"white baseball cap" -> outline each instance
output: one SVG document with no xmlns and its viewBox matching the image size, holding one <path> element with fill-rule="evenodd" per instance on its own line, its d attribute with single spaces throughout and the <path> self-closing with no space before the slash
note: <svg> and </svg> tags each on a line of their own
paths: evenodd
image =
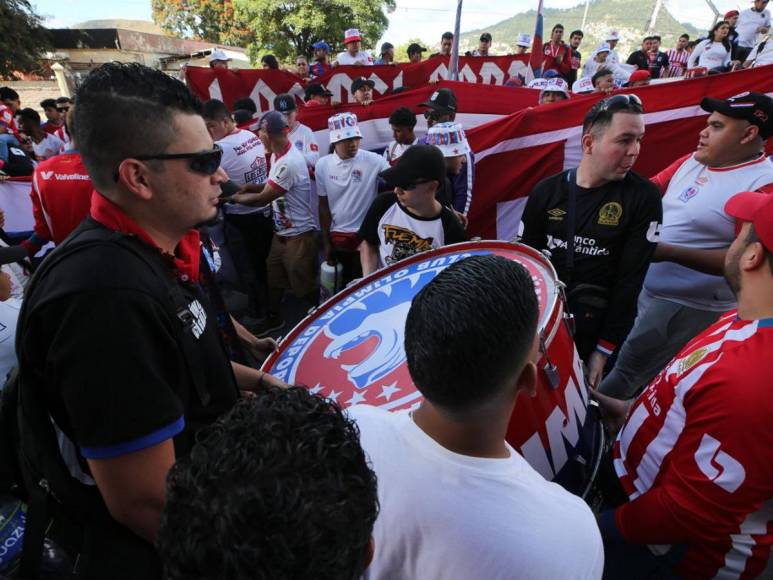
<svg viewBox="0 0 773 580">
<path fill-rule="evenodd" d="M 219 49 L 214 49 L 211 53 L 208 59 L 210 63 L 214 61 L 231 61 L 232 59 L 226 56 L 226 55 L 223 51 Z"/>
<path fill-rule="evenodd" d="M 465 132 L 461 124 L 450 122 L 439 123 L 430 128 L 427 134 L 426 140 L 427 144 L 433 145 L 440 149 L 444 157 L 455 157 L 466 154 L 470 151 Z"/>
<path fill-rule="evenodd" d="M 605 42 L 601 44 L 596 48 L 592 54 L 592 58 L 599 54 L 603 52 L 607 52 L 607 53 L 611 52 L 611 48 L 609 44 Z"/>
<path fill-rule="evenodd" d="M 516 43 L 517 46 L 525 47 L 527 48 L 531 46 L 531 38 L 529 34 L 525 33 L 519 33 L 517 42 Z"/>
<path fill-rule="evenodd" d="M 548 79 L 542 78 L 532 79 L 528 84 L 526 88 L 542 90 L 548 82 Z"/>
<path fill-rule="evenodd" d="M 613 29 L 608 32 L 606 37 L 605 40 L 608 41 L 615 41 L 620 39 L 618 30 Z"/>
<path fill-rule="evenodd" d="M 568 84 L 564 79 L 560 78 L 550 78 L 541 90 L 540 95 L 540 99 L 545 92 L 562 92 L 568 99 L 569 95 Z"/>
<path fill-rule="evenodd" d="M 574 82 L 572 86 L 572 92 L 576 94 L 580 94 L 594 91 L 592 80 L 590 77 L 584 77 Z"/>
<path fill-rule="evenodd" d="M 359 128 L 356 114 L 348 112 L 343 112 L 332 116 L 328 120 L 328 125 L 330 133 L 330 143 L 336 143 L 343 140 L 353 138 L 363 138 Z"/>
</svg>

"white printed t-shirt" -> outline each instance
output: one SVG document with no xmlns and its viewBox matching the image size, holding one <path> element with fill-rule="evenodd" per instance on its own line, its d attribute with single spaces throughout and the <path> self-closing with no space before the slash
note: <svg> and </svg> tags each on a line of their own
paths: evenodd
<svg viewBox="0 0 773 580">
<path fill-rule="evenodd" d="M 284 236 L 294 236 L 315 229 L 315 222 L 310 203 L 310 180 L 308 168 L 304 157 L 290 142 L 286 151 L 280 155 L 272 154 L 268 183 L 274 188 L 283 192 L 283 195 L 272 202 L 274 229 L 277 234 Z"/>
<path fill-rule="evenodd" d="M 370 66 L 374 64 L 374 59 L 367 50 L 361 50 L 353 57 L 346 51 L 339 53 L 336 59 L 339 65 L 351 65 Z"/>
<path fill-rule="evenodd" d="M 298 122 L 295 127 L 288 133 L 288 138 L 293 145 L 305 158 L 308 166 L 312 168 L 315 166 L 320 157 L 319 148 L 313 133 L 309 127 Z"/>
<path fill-rule="evenodd" d="M 381 156 L 359 148 L 356 155 L 349 159 L 341 159 L 335 152 L 320 159 L 317 163 L 315 171 L 317 191 L 319 196 L 328 198 L 332 218 L 331 231 L 335 232 L 354 233 L 358 231 L 372 202 L 378 191 L 378 174 L 389 168 L 389 163 Z"/>
<path fill-rule="evenodd" d="M 267 166 L 265 149 L 262 143 L 256 135 L 249 131 L 237 129 L 233 133 L 216 142 L 223 150 L 221 167 L 232 181 L 239 185 L 265 183 L 267 176 Z M 227 214 L 250 214 L 260 212 L 267 213 L 267 206 L 260 207 L 234 203 L 230 203 L 223 206 Z"/>
<path fill-rule="evenodd" d="M 750 8 L 740 11 L 736 27 L 736 31 L 738 34 L 738 46 L 749 48 L 754 46 L 757 38 L 757 29 L 761 27 L 771 27 L 771 15 L 769 10 L 765 9 L 760 13 Z"/>
<path fill-rule="evenodd" d="M 736 235 L 735 220 L 724 212 L 725 203 L 735 194 L 744 191 L 754 191 L 773 182 L 773 163 L 763 155 L 752 161 L 729 167 L 711 168 L 696 161 L 690 154 L 679 166 L 679 160 L 662 173 L 667 173 L 678 167 L 671 177 L 662 200 L 663 212 L 662 226 L 659 241 L 671 244 L 703 249 L 717 249 L 729 247 Z M 696 309 L 719 312 L 724 312 L 735 307 L 735 297 L 723 277 L 705 274 L 675 263 L 666 261 L 651 263 L 644 282 L 644 289 L 656 297 Z M 653 178 L 657 182 L 660 176 Z"/>
<path fill-rule="evenodd" d="M 383 157 L 388 161 L 390 165 L 395 165 L 397 161 L 405 152 L 410 147 L 418 143 L 418 138 L 416 138 L 412 144 L 401 144 L 394 140 L 391 141 L 383 153 Z"/>
<path fill-rule="evenodd" d="M 43 139 L 38 143 L 33 142 L 33 150 L 36 156 L 40 161 L 49 159 L 61 153 L 65 150 L 65 143 L 58 137 L 54 134 L 46 133 Z"/>
<path fill-rule="evenodd" d="M 373 561 L 364 574 L 365 580 L 398 579 L 449 580 L 496 580 L 601 579 L 604 557 L 600 533 L 590 508 L 579 498 L 543 478 L 509 445 L 510 458 L 480 458 L 457 454 L 441 446 L 414 423 L 408 412 L 391 412 L 367 405 L 357 405 L 346 410 L 359 426 L 361 443 L 377 476 L 380 510 L 373 532 L 376 547 Z"/>
</svg>

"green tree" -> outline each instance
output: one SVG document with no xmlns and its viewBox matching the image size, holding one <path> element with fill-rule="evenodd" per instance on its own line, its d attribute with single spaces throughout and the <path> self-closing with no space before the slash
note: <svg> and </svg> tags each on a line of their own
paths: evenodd
<svg viewBox="0 0 773 580">
<path fill-rule="evenodd" d="M 0 78 L 13 78 L 13 71 L 32 72 L 39 68 L 38 61 L 45 51 L 50 48 L 50 41 L 48 33 L 42 25 L 40 16 L 36 14 L 28 0 L 0 0 Z"/>
<path fill-rule="evenodd" d="M 387 12 L 395 10 L 395 0 L 233 0 L 237 19 L 245 22 L 254 35 L 254 40 L 248 46 L 251 57 L 256 60 L 262 54 L 271 53 L 281 60 L 288 60 L 299 54 L 311 56 L 313 43 L 323 39 L 329 44 L 342 50 L 344 31 L 349 28 L 358 28 L 362 34 L 364 47 L 378 48 L 374 45 L 388 26 Z"/>
<path fill-rule="evenodd" d="M 220 44 L 233 45 L 242 45 L 247 43 L 253 38 L 247 29 L 236 17 L 232 0 L 152 0 L 152 10 L 153 20 L 165 30 L 176 36 L 184 38 L 192 38 Z"/>
</svg>

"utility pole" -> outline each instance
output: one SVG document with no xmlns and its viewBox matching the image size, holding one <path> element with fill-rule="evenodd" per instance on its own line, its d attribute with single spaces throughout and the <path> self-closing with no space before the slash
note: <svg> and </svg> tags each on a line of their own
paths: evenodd
<svg viewBox="0 0 773 580">
<path fill-rule="evenodd" d="M 647 34 L 648 34 L 654 31 L 655 26 L 658 14 L 662 6 L 662 0 L 656 0 L 655 6 L 646 29 Z"/>
<path fill-rule="evenodd" d="M 460 29 L 460 25 L 463 0 L 458 0 L 454 32 L 454 39 L 450 61 L 449 75 L 449 79 L 457 82 L 459 73 L 459 51 Z"/>
<path fill-rule="evenodd" d="M 589 6 L 590 0 L 586 0 L 585 5 L 583 18 L 580 30 L 584 30 L 586 22 L 589 9 Z"/>
</svg>

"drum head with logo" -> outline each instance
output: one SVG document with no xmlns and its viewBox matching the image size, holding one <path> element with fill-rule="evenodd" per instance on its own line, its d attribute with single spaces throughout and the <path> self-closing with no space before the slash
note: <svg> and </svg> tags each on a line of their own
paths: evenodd
<svg viewBox="0 0 773 580">
<path fill-rule="evenodd" d="M 407 408 L 417 405 L 421 397 L 414 387 L 408 372 L 403 344 L 405 320 L 413 297 L 443 269 L 467 257 L 475 255 L 499 255 L 518 262 L 527 268 L 533 279 L 540 307 L 540 328 L 544 329 L 550 321 L 557 299 L 558 292 L 555 274 L 550 264 L 541 254 L 526 246 L 502 242 L 469 242 L 450 246 L 417 255 L 379 271 L 342 292 L 324 304 L 288 334 L 282 342 L 278 351 L 267 360 L 263 369 L 288 383 L 305 385 L 313 392 L 330 398 L 345 406 L 364 403 L 392 410 Z"/>
</svg>

